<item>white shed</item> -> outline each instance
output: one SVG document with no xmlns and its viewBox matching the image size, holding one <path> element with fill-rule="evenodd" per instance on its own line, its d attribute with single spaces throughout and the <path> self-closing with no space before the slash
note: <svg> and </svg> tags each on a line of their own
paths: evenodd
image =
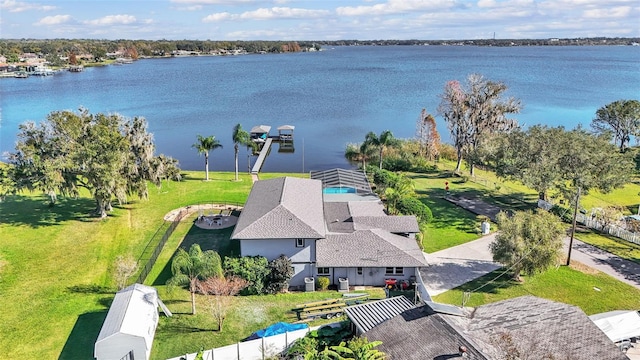
<svg viewBox="0 0 640 360">
<path fill-rule="evenodd" d="M 155 332 L 158 322 L 158 305 L 164 307 L 158 296 L 155 288 L 139 284 L 134 284 L 116 293 L 115 297 L 104 322 L 95 344 L 94 355 L 97 360 L 136 360 L 149 359 Z"/>
</svg>

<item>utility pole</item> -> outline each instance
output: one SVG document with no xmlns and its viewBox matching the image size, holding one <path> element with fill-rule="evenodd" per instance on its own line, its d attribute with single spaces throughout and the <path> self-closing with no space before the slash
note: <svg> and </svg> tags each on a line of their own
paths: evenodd
<svg viewBox="0 0 640 360">
<path fill-rule="evenodd" d="M 574 238 L 576 226 L 576 221 L 579 203 L 580 198 L 581 194 L 581 188 L 579 185 L 577 188 L 577 193 L 574 211 L 572 223 L 572 228 L 570 237 L 570 241 L 568 251 L 566 266 L 569 266 L 571 258 L 572 246 Z"/>
</svg>

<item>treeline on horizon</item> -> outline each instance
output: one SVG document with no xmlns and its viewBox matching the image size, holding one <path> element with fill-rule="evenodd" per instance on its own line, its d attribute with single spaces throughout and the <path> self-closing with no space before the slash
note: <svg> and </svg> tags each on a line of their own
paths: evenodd
<svg viewBox="0 0 640 360">
<path fill-rule="evenodd" d="M 486 46 L 532 46 L 605 45 L 632 45 L 640 43 L 640 38 L 624 38 L 595 37 L 591 38 L 558 38 L 536 39 L 486 39 L 464 40 L 360 40 L 354 39 L 350 40 L 282 41 L 225 41 L 203 40 L 128 40 L 124 39 L 116 40 L 92 39 L 0 39 L 0 54 L 8 57 L 24 53 L 49 54 L 61 55 L 90 53 L 98 57 L 103 54 L 115 52 L 119 50 L 135 48 L 138 54 L 146 57 L 170 55 L 172 51 L 189 51 L 205 53 L 221 49 L 228 50 L 243 49 L 250 53 L 259 53 L 263 52 L 274 53 L 285 52 L 314 47 L 318 49 L 324 46 L 338 46 L 375 45 L 380 46 L 403 45 L 463 45 Z"/>
<path fill-rule="evenodd" d="M 269 53 L 296 52 L 313 47 L 320 48 L 314 42 L 308 41 L 222 41 L 200 40 L 109 40 L 84 39 L 0 39 L 0 54 L 10 59 L 24 53 L 31 53 L 45 55 L 67 56 L 71 54 L 91 54 L 97 58 L 105 58 L 107 53 L 113 53 L 118 51 L 135 49 L 136 54 L 143 57 L 168 56 L 174 51 L 182 51 L 207 53 L 219 50 L 230 50 L 243 49 L 249 53 L 260 53 L 265 52 Z"/>
</svg>

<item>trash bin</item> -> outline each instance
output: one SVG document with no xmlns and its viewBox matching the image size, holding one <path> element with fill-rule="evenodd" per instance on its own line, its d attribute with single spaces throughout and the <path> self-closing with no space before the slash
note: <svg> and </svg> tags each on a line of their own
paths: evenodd
<svg viewBox="0 0 640 360">
<path fill-rule="evenodd" d="M 348 278 L 339 278 L 339 286 L 338 290 L 341 291 L 348 291 L 349 289 L 349 285 Z"/>
<path fill-rule="evenodd" d="M 490 223 L 486 221 L 483 221 L 481 225 L 481 229 L 482 235 L 486 235 L 490 233 Z"/>
<path fill-rule="evenodd" d="M 305 292 L 314 292 L 315 290 L 315 281 L 313 277 L 305 277 Z"/>
</svg>

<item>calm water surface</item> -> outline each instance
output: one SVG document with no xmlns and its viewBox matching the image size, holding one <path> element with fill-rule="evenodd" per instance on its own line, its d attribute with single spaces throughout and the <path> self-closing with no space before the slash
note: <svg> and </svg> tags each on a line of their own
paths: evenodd
<svg viewBox="0 0 640 360">
<path fill-rule="evenodd" d="M 315 53 L 221 57 L 195 57 L 140 60 L 130 65 L 89 68 L 81 73 L 66 72 L 50 77 L 31 77 L 27 79 L 0 79 L 0 152 L 13 151 L 18 124 L 28 120 L 41 121 L 50 111 L 86 107 L 92 112 L 117 112 L 127 116 L 143 116 L 149 121 L 149 129 L 155 136 L 157 151 L 178 158 L 183 169 L 203 169 L 203 160 L 191 146 L 199 134 L 216 136 L 225 147 L 212 153 L 210 166 L 212 170 L 233 170 L 232 126 L 240 122 L 247 131 L 256 124 L 272 125 L 272 134 L 279 125 L 295 125 L 295 153 L 280 153 L 275 143 L 262 171 L 306 171 L 348 166 L 343 154 L 346 143 L 362 141 L 367 131 L 391 130 L 396 137 L 409 138 L 414 136 L 416 120 L 422 108 L 435 113 L 445 83 L 453 79 L 464 80 L 469 73 L 480 73 L 491 79 L 505 82 L 509 87 L 508 95 L 520 98 L 525 109 L 515 117 L 525 126 L 539 123 L 570 128 L 580 124 L 588 126 L 597 108 L 619 99 L 640 99 L 640 47 L 523 47 L 505 48 L 437 46 L 391 47 L 338 47 Z M 443 140 L 448 141 L 448 131 L 441 117 L 436 118 Z M 247 168 L 247 154 L 241 150 L 241 168 Z"/>
</svg>

